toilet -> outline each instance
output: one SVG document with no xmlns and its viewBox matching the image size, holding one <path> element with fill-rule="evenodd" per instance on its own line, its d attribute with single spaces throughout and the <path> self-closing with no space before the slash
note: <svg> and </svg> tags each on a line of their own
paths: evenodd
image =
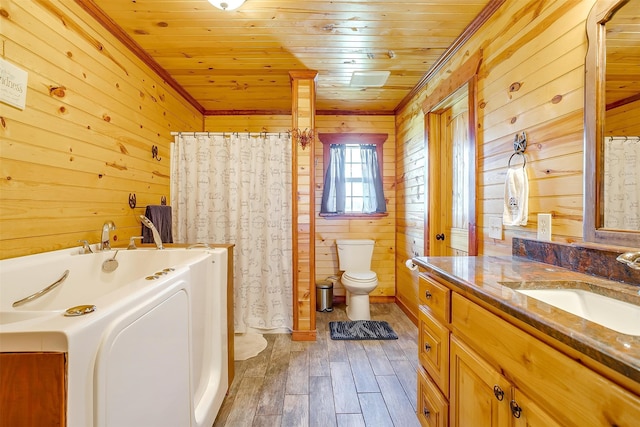
<svg viewBox="0 0 640 427">
<path fill-rule="evenodd" d="M 374 240 L 336 240 L 338 252 L 339 268 L 343 273 L 340 280 L 346 291 L 347 315 L 351 320 L 370 320 L 369 294 L 376 288 L 378 282 L 376 273 L 371 270 L 371 263 L 374 245 Z"/>
</svg>

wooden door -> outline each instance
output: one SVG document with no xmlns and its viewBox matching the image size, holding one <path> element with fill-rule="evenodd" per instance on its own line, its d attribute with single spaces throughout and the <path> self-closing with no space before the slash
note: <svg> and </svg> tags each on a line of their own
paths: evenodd
<svg viewBox="0 0 640 427">
<path fill-rule="evenodd" d="M 466 85 L 446 99 L 436 108 L 427 115 L 429 154 L 429 214 L 428 239 L 430 256 L 460 256 L 469 255 L 469 235 L 472 198 L 471 194 L 470 183 L 474 181 L 471 176 L 475 151 L 469 153 L 469 147 L 473 142 L 470 133 L 470 104 L 468 90 Z"/>
<path fill-rule="evenodd" d="M 511 384 L 478 355 L 453 336 L 451 342 L 450 366 L 451 370 L 450 409 L 451 427 L 509 427 L 512 421 L 512 417 L 509 405 L 511 393 Z"/>
</svg>

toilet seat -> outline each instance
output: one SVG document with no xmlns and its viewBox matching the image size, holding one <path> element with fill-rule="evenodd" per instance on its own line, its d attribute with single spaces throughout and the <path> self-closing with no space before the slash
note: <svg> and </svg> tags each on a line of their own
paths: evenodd
<svg viewBox="0 0 640 427">
<path fill-rule="evenodd" d="M 375 272 L 371 271 L 364 272 L 347 272 L 343 273 L 342 277 L 347 280 L 355 284 L 360 283 L 369 283 L 377 280 L 377 276 Z"/>
</svg>

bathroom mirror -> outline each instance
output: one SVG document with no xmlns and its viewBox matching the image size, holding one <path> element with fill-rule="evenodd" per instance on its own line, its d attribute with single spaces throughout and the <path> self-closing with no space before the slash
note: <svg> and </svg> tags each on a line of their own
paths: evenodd
<svg viewBox="0 0 640 427">
<path fill-rule="evenodd" d="M 614 157 L 604 146 L 615 137 L 627 144 L 640 144 L 640 124 L 637 119 L 640 115 L 640 80 L 638 76 L 638 61 L 640 57 L 640 21 L 637 16 L 640 9 L 640 0 L 598 0 L 594 5 L 587 19 L 588 50 L 585 65 L 585 163 L 584 240 L 589 242 L 630 247 L 640 247 L 640 219 L 638 213 L 638 186 L 634 187 L 626 184 L 639 180 L 638 175 L 634 178 L 625 177 L 624 191 L 617 193 L 611 188 L 612 171 L 619 173 L 621 165 L 613 163 Z M 621 215 L 619 221 L 612 212 L 611 199 L 629 205 L 634 205 L 636 210 Z M 631 169 L 639 170 L 640 157 L 618 156 L 619 161 L 631 164 Z"/>
</svg>

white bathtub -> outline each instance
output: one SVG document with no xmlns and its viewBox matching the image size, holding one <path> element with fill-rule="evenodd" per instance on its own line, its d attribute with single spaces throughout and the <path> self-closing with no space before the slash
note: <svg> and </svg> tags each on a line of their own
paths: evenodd
<svg viewBox="0 0 640 427">
<path fill-rule="evenodd" d="M 119 250 L 117 256 L 118 268 L 110 273 L 102 271 L 102 263 L 113 256 L 115 251 L 78 255 L 76 248 L 0 261 L 0 352 L 67 352 L 67 427 L 212 426 L 228 388 L 227 323 L 226 309 L 227 281 L 227 249 L 213 249 Z M 13 307 L 12 303 L 40 290 L 60 278 L 65 270 L 70 270 L 67 279 L 49 293 L 18 307 Z M 64 317 L 65 309 L 79 305 L 96 305 L 96 311 L 77 317 Z M 155 274 L 169 268 L 166 274 Z M 156 275 L 154 281 L 146 278 Z"/>
</svg>

